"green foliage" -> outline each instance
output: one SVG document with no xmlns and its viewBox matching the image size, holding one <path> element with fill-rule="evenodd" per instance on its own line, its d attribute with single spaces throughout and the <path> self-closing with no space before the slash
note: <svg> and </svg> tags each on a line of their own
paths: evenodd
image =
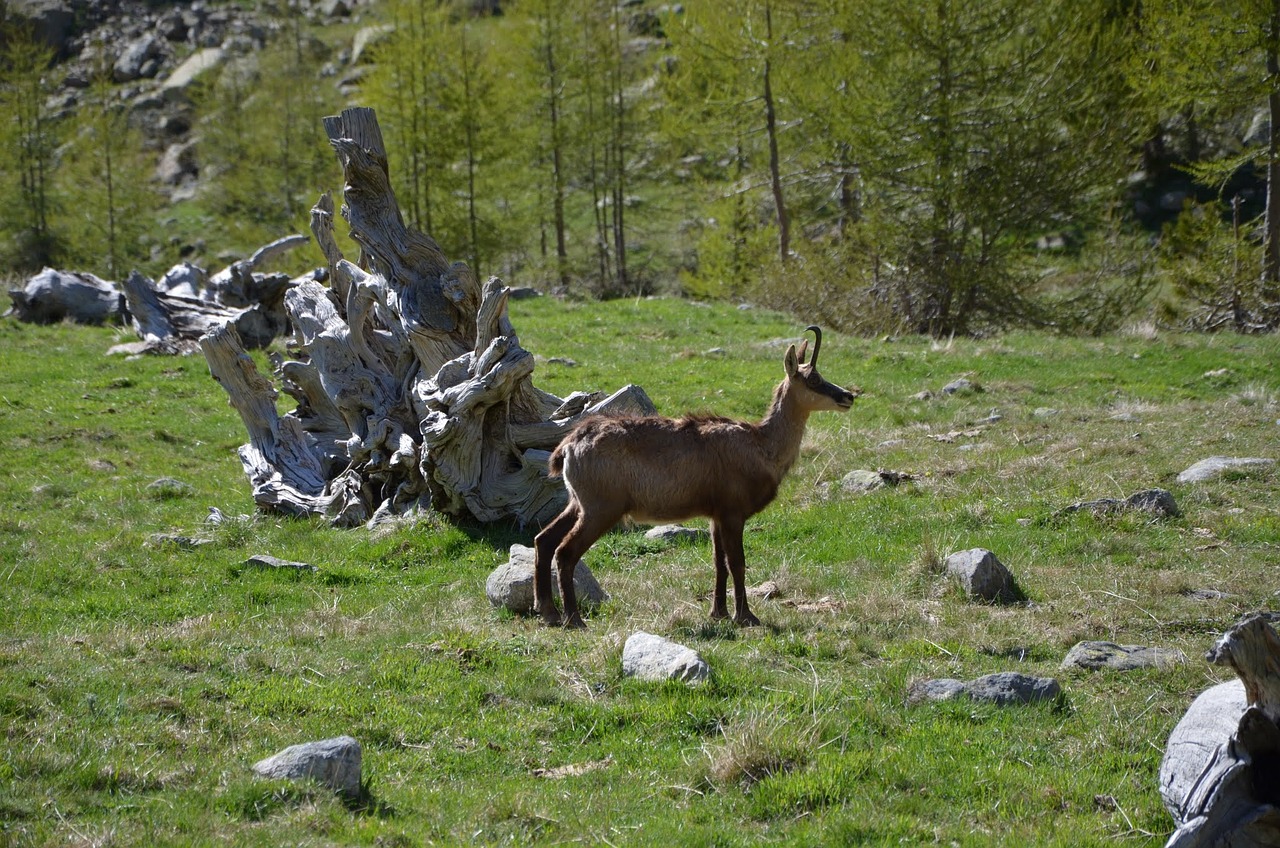
<svg viewBox="0 0 1280 848">
<path fill-rule="evenodd" d="M 70 130 L 71 140 L 61 155 L 65 161 L 56 173 L 59 196 L 66 198 L 62 227 L 66 246 L 64 261 L 76 269 L 89 271 L 109 280 L 123 280 L 132 269 L 146 266 L 151 259 L 147 244 L 160 202 L 152 184 L 154 167 L 137 128 L 130 125 L 127 109 L 109 78 L 110 67 L 100 67 Z"/>
<path fill-rule="evenodd" d="M 53 51 L 37 40 L 31 29 L 6 20 L 0 20 L 0 108 L 7 117 L 0 129 L 0 160 L 6 164 L 0 171 L 0 189 L 8 200 L 0 206 L 0 263 L 20 271 L 33 271 L 53 262 L 58 255 L 59 243 L 53 226 L 54 206 L 52 182 L 58 136 L 54 120 L 47 110 L 46 101 L 53 91 L 51 69 Z"/>
<path fill-rule="evenodd" d="M 304 30 L 299 12 L 287 17 L 283 37 L 271 43 L 265 50 L 235 59 L 200 96 L 201 157 L 210 177 L 210 206 L 229 229 L 221 238 L 241 251 L 250 251 L 289 232 L 308 232 L 309 209 L 322 191 L 340 179 L 322 127 L 322 117 L 341 111 L 337 91 L 326 85 L 299 85 L 299 79 L 316 79 L 328 48 Z"/>
<path fill-rule="evenodd" d="M 1175 298 L 1165 302 L 1162 313 L 1166 321 L 1184 323 L 1193 329 L 1214 330 L 1228 327 L 1238 332 L 1251 332 L 1266 328 L 1266 314 L 1276 306 L 1267 302 L 1256 269 L 1260 266 L 1261 246 L 1245 236 L 1239 221 L 1224 222 L 1221 204 L 1190 205 L 1164 233 L 1161 243 L 1161 269 Z"/>
</svg>

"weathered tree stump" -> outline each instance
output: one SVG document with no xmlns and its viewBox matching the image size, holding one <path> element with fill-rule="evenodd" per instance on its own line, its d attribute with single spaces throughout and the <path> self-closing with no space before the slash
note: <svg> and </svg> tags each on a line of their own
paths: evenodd
<svg viewBox="0 0 1280 848">
<path fill-rule="evenodd" d="M 523 524 L 542 524 L 565 503 L 561 484 L 545 477 L 548 453 L 581 416 L 598 411 L 650 413 L 654 407 L 641 389 L 630 385 L 608 398 L 578 392 L 564 400 L 533 387 L 534 356 L 522 348 L 506 312 L 510 290 L 494 277 L 481 287 L 468 265 L 448 262 L 434 239 L 405 225 L 391 188 L 383 139 L 372 109 L 355 108 L 323 122 L 345 175 L 343 216 L 361 252 L 358 264 L 345 259 L 333 236 L 334 201 L 326 194 L 312 211 L 312 231 L 327 259 L 330 287 L 305 281 L 286 292 L 285 305 L 301 355 L 294 361 L 275 363 L 282 390 L 297 400 L 297 409 L 281 417 L 275 411 L 276 389 L 245 354 L 235 328 L 224 324 L 200 340 L 212 374 L 223 386 L 250 433 L 239 453 L 259 508 L 297 515 L 324 515 L 335 525 L 350 526 L 424 507 L 488 522 L 511 517 Z"/>
<path fill-rule="evenodd" d="M 191 353 L 199 348 L 199 338 L 213 328 L 228 324 L 235 327 L 242 344 L 251 348 L 264 348 L 288 330 L 288 320 L 284 304 L 286 290 L 304 281 L 314 279 L 314 273 L 294 280 L 284 273 L 256 273 L 256 267 L 309 240 L 305 235 L 291 235 L 264 246 L 247 259 L 235 262 L 207 279 L 201 268 L 185 263 L 175 266 L 158 281 L 153 281 L 135 270 L 124 280 L 123 290 L 129 316 L 141 341 L 114 346 L 108 353 L 155 353 L 160 354 Z"/>
<path fill-rule="evenodd" d="M 1205 656 L 1210 663 L 1233 667 L 1240 681 L 1218 685 L 1200 695 L 1173 731 L 1160 770 L 1160 792 L 1177 825 L 1165 848 L 1269 848 L 1280 845 L 1280 639 L 1264 615 L 1254 615 L 1229 630 Z"/>
</svg>

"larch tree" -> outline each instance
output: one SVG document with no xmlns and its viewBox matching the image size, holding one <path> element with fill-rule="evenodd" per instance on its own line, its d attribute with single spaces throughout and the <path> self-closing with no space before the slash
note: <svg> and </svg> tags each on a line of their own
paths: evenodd
<svg viewBox="0 0 1280 848">
<path fill-rule="evenodd" d="M 59 250 L 53 224 L 55 215 L 53 185 L 58 129 L 45 104 L 53 90 L 51 74 L 52 51 L 34 38 L 28 28 L 7 22 L 0 36 L 0 108 L 9 117 L 0 128 L 0 156 L 6 164 L 0 171 L 0 186 L 13 201 L 0 205 L 0 222 L 12 241 L 2 252 L 9 255 L 12 267 L 23 270 L 36 270 L 55 261 Z"/>
<path fill-rule="evenodd" d="M 1273 329 L 1280 325 L 1280 0 L 1241 0 L 1228 4 L 1207 0 L 1143 0 L 1137 40 L 1141 48 L 1137 78 L 1163 120 L 1194 114 L 1207 121 L 1249 118 L 1256 113 L 1265 119 L 1265 131 L 1227 157 L 1191 163 L 1194 175 L 1205 184 L 1221 188 L 1242 169 L 1256 169 L 1265 183 L 1265 204 L 1259 229 L 1262 255 L 1255 295 L 1256 307 L 1237 321 L 1237 329 Z M 1228 206 L 1235 198 L 1223 197 Z"/>
</svg>

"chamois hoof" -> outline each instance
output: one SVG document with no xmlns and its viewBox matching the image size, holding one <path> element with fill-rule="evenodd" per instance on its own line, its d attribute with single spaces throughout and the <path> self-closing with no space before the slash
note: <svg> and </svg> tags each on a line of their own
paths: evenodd
<svg viewBox="0 0 1280 848">
<path fill-rule="evenodd" d="M 741 615 L 735 616 L 734 620 L 737 625 L 743 627 L 752 627 L 761 626 L 761 622 L 755 615 L 748 611 Z"/>
<path fill-rule="evenodd" d="M 561 616 L 558 610 L 553 609 L 549 612 L 540 613 L 542 622 L 545 626 L 552 627 L 559 627 L 562 621 Z"/>
<path fill-rule="evenodd" d="M 587 626 L 581 616 L 575 613 L 567 618 L 564 623 L 564 627 L 568 629 L 586 629 Z"/>
</svg>

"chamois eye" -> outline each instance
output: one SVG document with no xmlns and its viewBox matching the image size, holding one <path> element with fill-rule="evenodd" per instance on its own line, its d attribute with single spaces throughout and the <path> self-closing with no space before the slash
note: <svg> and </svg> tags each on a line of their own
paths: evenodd
<svg viewBox="0 0 1280 848">
<path fill-rule="evenodd" d="M 815 372 L 811 372 L 806 378 L 807 385 L 812 388 L 819 388 L 823 383 L 822 378 Z"/>
</svg>

